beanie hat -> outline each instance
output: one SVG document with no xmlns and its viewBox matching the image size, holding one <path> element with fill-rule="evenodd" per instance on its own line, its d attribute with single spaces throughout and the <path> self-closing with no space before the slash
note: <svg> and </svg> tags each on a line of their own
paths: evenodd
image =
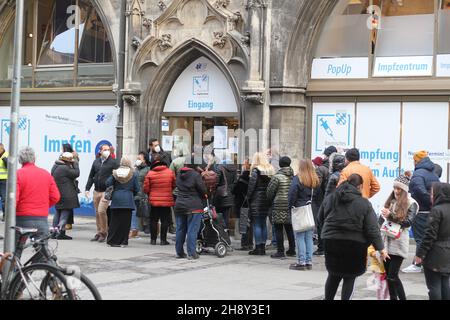
<svg viewBox="0 0 450 320">
<path fill-rule="evenodd" d="M 320 157 L 316 157 L 316 158 L 312 160 L 313 164 L 317 166 L 322 166 L 323 164 L 323 159 Z"/>
<path fill-rule="evenodd" d="M 409 188 L 410 180 L 407 176 L 403 175 L 401 175 L 395 179 L 394 182 L 394 187 L 400 188 L 406 192 L 409 192 Z"/>
<path fill-rule="evenodd" d="M 330 146 L 326 148 L 323 154 L 328 157 L 332 154 L 335 153 L 337 153 L 337 148 L 334 146 Z"/>
<path fill-rule="evenodd" d="M 360 154 L 358 149 L 354 148 L 352 148 L 347 151 L 345 155 L 346 158 L 349 162 L 358 161 L 360 160 Z"/>
<path fill-rule="evenodd" d="M 279 163 L 280 168 L 287 167 L 289 167 L 291 164 L 291 159 L 289 157 L 285 156 L 284 156 L 280 158 Z"/>
<path fill-rule="evenodd" d="M 420 162 L 423 159 L 427 157 L 428 157 L 428 152 L 424 150 L 420 150 L 422 151 L 419 151 L 415 153 L 414 154 L 413 158 L 416 163 Z"/>
</svg>

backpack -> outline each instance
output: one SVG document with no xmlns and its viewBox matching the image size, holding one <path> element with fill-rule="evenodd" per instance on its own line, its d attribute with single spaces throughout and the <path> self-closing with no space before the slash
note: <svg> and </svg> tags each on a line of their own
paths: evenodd
<svg viewBox="0 0 450 320">
<path fill-rule="evenodd" d="M 217 185 L 217 174 L 215 171 L 211 170 L 209 170 L 209 165 L 204 169 L 199 168 L 201 171 L 201 175 L 204 182 L 207 188 L 207 191 L 210 193 L 214 193 L 216 189 Z"/>
</svg>

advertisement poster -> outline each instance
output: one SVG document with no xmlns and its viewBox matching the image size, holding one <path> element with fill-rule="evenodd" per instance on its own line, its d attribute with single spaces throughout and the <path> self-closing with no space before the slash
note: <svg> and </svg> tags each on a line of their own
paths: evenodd
<svg viewBox="0 0 450 320">
<path fill-rule="evenodd" d="M 353 147 L 354 142 L 354 125 L 355 103 L 314 103 L 313 110 L 312 151 L 312 157 L 320 156 L 327 147 L 332 145 L 337 147 L 340 152 Z"/>
<path fill-rule="evenodd" d="M 226 126 L 214 126 L 214 148 L 217 149 L 227 149 L 228 147 L 227 142 L 228 144 L 228 127 Z"/>
<path fill-rule="evenodd" d="M 448 182 L 447 175 L 447 165 L 449 161 L 448 134 L 449 104 L 446 102 L 442 103 L 438 102 L 426 103 L 428 102 L 411 102 L 407 103 L 403 103 L 403 127 L 402 150 L 402 166 L 404 170 L 413 170 L 414 166 L 413 157 L 414 153 L 420 150 L 425 150 L 429 152 L 431 160 L 441 166 L 443 170 L 441 182 Z"/>
<path fill-rule="evenodd" d="M 355 145 L 360 151 L 361 163 L 370 167 L 373 173 L 382 188 L 374 197 L 370 199 L 376 213 L 379 214 L 382 207 L 393 189 L 393 180 L 400 175 L 400 127 L 401 105 L 398 101 L 397 103 L 358 103 L 357 108 L 356 133 L 356 138 Z"/>
<path fill-rule="evenodd" d="M 36 165 L 50 171 L 61 153 L 63 143 L 69 143 L 79 155 L 80 161 L 80 168 L 79 187 L 83 193 L 87 182 L 92 163 L 99 148 L 103 144 L 116 145 L 117 112 L 115 108 L 106 106 L 96 107 L 70 106 L 72 107 L 24 107 L 20 108 L 19 129 L 19 147 L 30 146 L 36 151 Z M 0 107 L 0 142 L 4 144 L 7 151 L 9 150 L 10 118 L 10 107 Z M 86 215 L 95 215 L 92 203 L 92 192 L 90 199 L 84 198 L 84 193 L 79 194 L 81 207 L 75 210 L 75 214 Z"/>
<path fill-rule="evenodd" d="M 162 135 L 162 147 L 164 151 L 172 151 L 173 149 L 173 136 L 168 136 L 164 135 L 163 137 Z"/>
<path fill-rule="evenodd" d="M 232 154 L 237 154 L 239 150 L 239 138 L 235 137 L 230 137 L 229 139 L 228 152 Z"/>
</svg>

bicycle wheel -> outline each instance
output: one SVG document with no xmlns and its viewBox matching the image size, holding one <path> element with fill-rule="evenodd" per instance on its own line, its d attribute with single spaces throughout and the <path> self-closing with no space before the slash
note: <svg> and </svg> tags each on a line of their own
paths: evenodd
<svg viewBox="0 0 450 320">
<path fill-rule="evenodd" d="M 53 266 L 46 264 L 32 264 L 18 271 L 15 275 L 9 287 L 8 298 L 10 300 L 74 300 L 74 295 L 72 291 L 68 286 L 67 279 L 59 269 Z"/>
<path fill-rule="evenodd" d="M 79 279 L 75 278 L 76 279 L 71 279 L 72 277 L 66 273 L 66 275 L 70 280 L 69 281 L 75 300 L 103 300 L 97 288 L 88 277 L 81 273 Z"/>
</svg>

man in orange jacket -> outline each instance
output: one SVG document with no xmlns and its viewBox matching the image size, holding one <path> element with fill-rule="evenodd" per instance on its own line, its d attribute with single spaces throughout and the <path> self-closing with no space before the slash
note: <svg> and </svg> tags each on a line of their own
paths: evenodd
<svg viewBox="0 0 450 320">
<path fill-rule="evenodd" d="M 363 179 L 363 188 L 362 193 L 363 197 L 367 199 L 371 198 L 380 191 L 380 187 L 379 183 L 373 174 L 372 170 L 368 166 L 363 165 L 359 162 L 360 158 L 360 154 L 358 149 L 354 148 L 347 151 L 345 156 L 346 158 L 346 167 L 342 170 L 338 186 L 348 179 L 348 177 L 355 173 L 360 175 Z"/>
</svg>

